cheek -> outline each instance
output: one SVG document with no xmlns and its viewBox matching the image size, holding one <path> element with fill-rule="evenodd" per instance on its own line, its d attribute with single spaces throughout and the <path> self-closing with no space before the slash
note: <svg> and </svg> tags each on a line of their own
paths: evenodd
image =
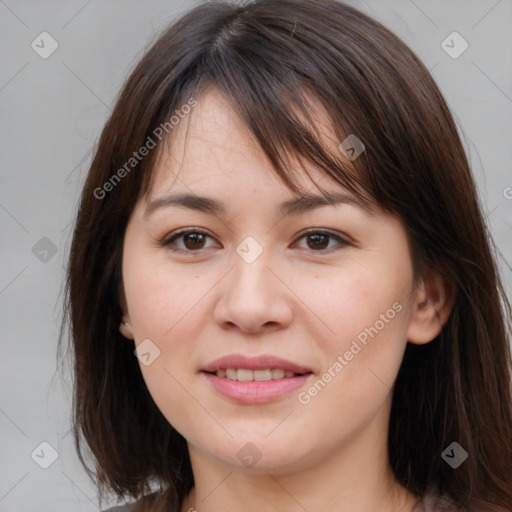
<svg viewBox="0 0 512 512">
<path fill-rule="evenodd" d="M 364 341 L 366 329 L 377 324 L 379 335 L 384 332 L 394 331 L 405 315 L 400 315 L 396 310 L 403 306 L 404 292 L 408 287 L 407 276 L 391 269 L 360 265 L 334 272 L 330 269 L 323 274 L 319 271 L 313 274 L 301 273 L 300 277 L 291 282 L 291 286 L 306 307 L 301 312 L 301 320 L 307 318 L 312 322 L 310 328 L 315 328 L 324 348 L 330 352 L 348 349 L 352 341 L 360 335 L 360 339 Z M 396 325 L 390 329 L 391 324 Z"/>
<path fill-rule="evenodd" d="M 197 317 L 204 308 L 208 293 L 213 287 L 218 278 L 210 272 L 203 272 L 199 275 L 197 271 L 183 267 L 178 268 L 166 262 L 152 262 L 150 258 L 141 258 L 126 258 L 125 272 L 124 277 L 126 294 L 132 325 L 136 328 L 135 336 L 136 340 L 148 337 L 166 344 L 178 343 L 174 334 L 179 332 L 190 339 L 193 332 L 182 332 L 192 328 L 200 323 L 188 321 L 191 315 Z"/>
<path fill-rule="evenodd" d="M 404 272 L 380 272 L 376 266 L 368 268 L 351 269 L 351 272 L 340 272 L 335 279 L 323 280 L 319 277 L 308 281 L 313 283 L 307 294 L 305 289 L 301 292 L 314 315 L 309 314 L 310 318 L 316 317 L 316 346 L 321 349 L 323 366 L 320 382 L 308 389 L 302 397 L 301 403 L 313 403 L 327 414 L 332 411 L 339 415 L 339 404 L 344 404 L 343 415 L 347 420 L 375 412 L 382 404 L 389 392 L 401 363 L 406 343 L 406 335 L 408 319 L 406 297 L 409 276 Z"/>
<path fill-rule="evenodd" d="M 134 259 L 126 259 L 125 288 L 131 322 L 134 329 L 135 341 L 137 345 L 147 339 L 151 340 L 159 349 L 158 355 L 150 365 L 139 364 L 146 385 L 156 405 L 169 422 L 180 432 L 184 434 L 193 430 L 194 418 L 201 417 L 204 412 L 191 398 L 189 390 L 193 388 L 193 379 L 196 371 L 197 347 L 195 340 L 200 339 L 211 306 L 207 292 L 212 287 L 205 277 L 196 279 L 197 273 L 189 274 L 169 269 L 167 265 L 159 265 L 144 263 L 140 264 Z M 176 411 L 188 411 L 187 415 Z"/>
</svg>

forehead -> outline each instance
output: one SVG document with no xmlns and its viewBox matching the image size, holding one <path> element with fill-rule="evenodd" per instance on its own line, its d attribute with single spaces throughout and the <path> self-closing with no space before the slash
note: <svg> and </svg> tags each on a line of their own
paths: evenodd
<svg viewBox="0 0 512 512">
<path fill-rule="evenodd" d="M 280 189 L 289 195 L 290 190 L 279 177 L 253 134 L 237 113 L 227 98 L 215 86 L 208 86 L 197 99 L 197 106 L 174 128 L 161 146 L 152 179 L 151 198 L 160 192 L 181 186 L 200 186 L 215 189 L 225 186 L 228 181 L 233 182 L 239 187 L 249 187 L 264 183 Z M 326 184 L 331 181 L 331 188 L 341 189 L 340 185 L 324 173 L 303 159 L 302 161 L 307 170 L 306 174 L 296 156 L 288 152 L 284 155 L 288 161 L 287 167 L 293 170 L 293 179 L 302 190 L 317 189 L 312 182 Z M 319 131 L 324 147 L 330 151 L 339 153 L 337 138 L 333 132 L 326 112 L 312 98 L 310 103 L 316 107 L 311 114 L 314 119 L 314 129 Z M 297 115 L 303 121 L 303 116 Z M 350 167 L 348 160 L 346 167 Z"/>
</svg>

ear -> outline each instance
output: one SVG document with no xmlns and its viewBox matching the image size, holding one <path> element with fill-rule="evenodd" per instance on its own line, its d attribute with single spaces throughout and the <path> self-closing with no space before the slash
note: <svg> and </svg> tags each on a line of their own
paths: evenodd
<svg viewBox="0 0 512 512">
<path fill-rule="evenodd" d="M 407 335 L 407 340 L 415 344 L 425 344 L 431 341 L 438 336 L 449 317 L 454 305 L 456 294 L 456 290 L 454 285 L 436 271 L 431 270 L 426 273 L 424 278 L 415 290 L 415 298 Z"/>
<path fill-rule="evenodd" d="M 119 331 L 125 338 L 129 339 L 134 340 L 133 329 L 130 322 L 130 318 L 128 313 L 124 313 L 127 311 L 127 304 L 123 286 L 121 282 L 118 292 L 120 305 L 123 313 L 119 326 Z"/>
</svg>

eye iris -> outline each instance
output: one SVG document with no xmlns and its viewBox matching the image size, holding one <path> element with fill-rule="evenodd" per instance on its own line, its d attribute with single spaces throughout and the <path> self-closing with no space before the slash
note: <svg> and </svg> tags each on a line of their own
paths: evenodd
<svg viewBox="0 0 512 512">
<path fill-rule="evenodd" d="M 308 244 L 311 248 L 316 248 L 325 249 L 328 245 L 328 240 L 329 236 L 325 234 L 313 234 L 308 236 Z M 311 241 L 313 241 L 314 246 L 312 247 L 311 247 L 309 243 Z"/>
<path fill-rule="evenodd" d="M 189 233 L 184 235 L 184 242 L 185 246 L 189 249 L 195 249 L 202 248 L 201 243 L 204 243 L 204 235 L 200 233 Z"/>
</svg>

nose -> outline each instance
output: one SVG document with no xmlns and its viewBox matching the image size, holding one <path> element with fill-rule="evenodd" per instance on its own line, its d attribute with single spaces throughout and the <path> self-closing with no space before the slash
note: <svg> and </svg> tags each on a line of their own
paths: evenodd
<svg viewBox="0 0 512 512">
<path fill-rule="evenodd" d="M 276 272 L 269 264 L 264 252 L 254 262 L 248 263 L 237 255 L 233 259 L 233 270 L 222 280 L 218 298 L 214 310 L 214 318 L 218 325 L 225 329 L 239 329 L 244 332 L 248 333 L 269 332 L 285 328 L 291 323 L 293 316 L 293 294 L 285 284 L 286 280 L 281 272 Z"/>
</svg>

